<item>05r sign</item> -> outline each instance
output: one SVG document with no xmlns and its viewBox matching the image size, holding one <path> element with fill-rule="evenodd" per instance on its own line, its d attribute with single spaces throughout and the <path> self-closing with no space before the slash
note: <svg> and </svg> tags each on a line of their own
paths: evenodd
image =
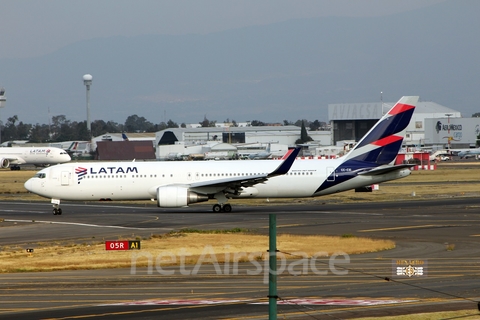
<svg viewBox="0 0 480 320">
<path fill-rule="evenodd" d="M 105 244 L 105 250 L 139 250 L 140 248 L 140 241 L 136 240 L 136 241 L 121 240 L 118 240 L 114 241 L 106 241 Z"/>
</svg>

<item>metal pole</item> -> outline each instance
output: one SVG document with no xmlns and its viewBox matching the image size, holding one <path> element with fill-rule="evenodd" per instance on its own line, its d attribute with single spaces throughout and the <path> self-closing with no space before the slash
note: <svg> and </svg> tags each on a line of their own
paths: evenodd
<svg viewBox="0 0 480 320">
<path fill-rule="evenodd" d="M 269 214 L 269 296 L 268 294 L 269 302 L 269 320 L 277 320 L 277 298 L 278 300 L 277 291 L 277 265 L 276 254 L 277 250 L 276 243 L 276 214 Z"/>
<path fill-rule="evenodd" d="M 87 129 L 91 142 L 92 138 L 91 124 L 90 117 L 90 88 L 92 84 L 92 80 L 93 78 L 90 74 L 86 74 L 83 76 L 84 84 L 86 87 L 86 93 L 87 121 Z"/>
<path fill-rule="evenodd" d="M 6 101 L 5 93 L 5 89 L 2 87 L 0 87 L 0 109 L 4 107 L 5 107 Z M 1 134 L 2 128 L 1 117 L 0 118 L 0 145 L 2 141 Z"/>
<path fill-rule="evenodd" d="M 86 86 L 86 94 L 87 112 L 87 130 L 91 140 L 92 134 L 91 130 L 90 113 L 90 86 L 88 83 Z"/>
</svg>

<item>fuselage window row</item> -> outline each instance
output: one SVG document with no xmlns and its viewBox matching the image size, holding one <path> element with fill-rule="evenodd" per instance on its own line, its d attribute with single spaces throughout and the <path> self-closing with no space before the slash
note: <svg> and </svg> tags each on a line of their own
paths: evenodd
<svg viewBox="0 0 480 320">
<path fill-rule="evenodd" d="M 199 175 L 202 177 L 209 177 L 240 176 L 245 176 L 260 175 L 260 173 L 247 173 L 243 174 L 239 173 L 212 173 L 203 173 Z M 127 178 L 127 175 L 99 175 L 91 176 L 87 175 L 86 177 L 87 179 L 102 178 Z M 289 172 L 288 175 L 313 175 L 313 172 Z M 146 178 L 149 176 L 147 175 L 132 175 L 131 177 L 135 179 L 136 178 Z M 157 174 L 150 174 L 149 177 L 152 178 L 157 178 Z M 165 179 L 166 174 L 162 174 L 161 177 Z M 170 174 L 170 177 L 173 177 L 173 174 Z M 40 177 L 43 178 L 45 177 Z"/>
</svg>

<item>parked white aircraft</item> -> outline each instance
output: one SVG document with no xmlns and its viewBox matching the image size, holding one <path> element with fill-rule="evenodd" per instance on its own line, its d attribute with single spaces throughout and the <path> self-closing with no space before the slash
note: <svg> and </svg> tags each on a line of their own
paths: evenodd
<svg viewBox="0 0 480 320">
<path fill-rule="evenodd" d="M 409 165 L 392 165 L 402 145 L 404 131 L 411 119 L 418 97 L 407 96 L 400 99 L 390 111 L 382 117 L 348 154 L 338 159 L 310 160 L 296 160 L 299 148 L 290 153 L 284 160 L 231 161 L 159 162 L 91 162 L 62 164 L 41 170 L 24 184 L 28 191 L 51 199 L 54 214 L 61 214 L 60 200 L 156 200 L 158 207 L 182 207 L 194 203 L 215 199 L 219 202 L 212 207 L 214 212 L 230 212 L 233 208 L 226 202 L 232 198 L 314 197 L 362 187 L 404 177 L 410 174 Z"/>
<path fill-rule="evenodd" d="M 271 145 L 269 142 L 268 145 L 265 151 L 258 152 L 254 153 L 248 155 L 248 158 L 252 160 L 258 160 L 267 159 L 272 155 L 271 150 Z"/>
<path fill-rule="evenodd" d="M 32 164 L 38 166 L 44 166 L 54 164 L 64 163 L 70 161 L 71 159 L 67 152 L 62 149 L 53 147 L 0 147 L 0 168 L 6 168 L 11 167 L 11 170 L 20 170 L 19 164 Z"/>
<path fill-rule="evenodd" d="M 466 149 L 459 152 L 458 153 L 457 155 L 462 159 L 464 158 L 466 159 L 472 157 L 478 157 L 480 154 L 480 148 L 474 148 L 470 149 Z"/>
</svg>

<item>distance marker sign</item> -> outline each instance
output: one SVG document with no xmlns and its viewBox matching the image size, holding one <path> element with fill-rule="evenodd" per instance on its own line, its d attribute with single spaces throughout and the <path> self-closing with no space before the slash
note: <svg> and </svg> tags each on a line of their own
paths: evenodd
<svg viewBox="0 0 480 320">
<path fill-rule="evenodd" d="M 138 240 L 133 241 L 123 240 L 116 240 L 112 241 L 105 241 L 105 250 L 140 250 L 141 246 L 140 245 L 140 241 Z"/>
</svg>

